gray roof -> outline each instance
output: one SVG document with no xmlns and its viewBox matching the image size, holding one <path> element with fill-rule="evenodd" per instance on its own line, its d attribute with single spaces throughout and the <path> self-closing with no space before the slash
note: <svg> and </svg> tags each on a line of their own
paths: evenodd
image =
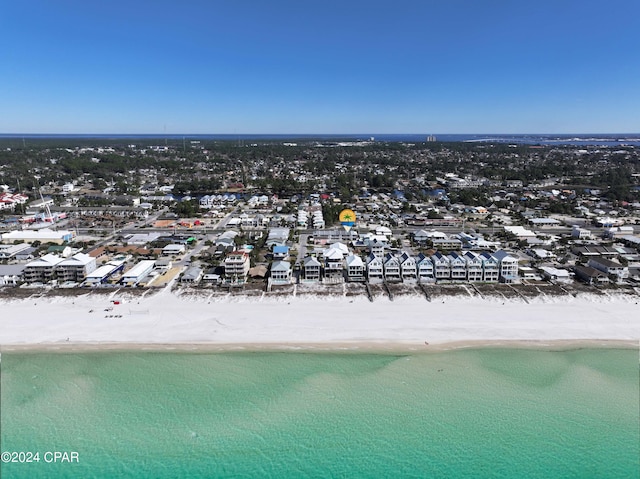
<svg viewBox="0 0 640 479">
<path fill-rule="evenodd" d="M 192 266 L 186 270 L 182 277 L 183 282 L 184 281 L 188 280 L 192 280 L 195 281 L 196 280 L 202 275 L 203 271 L 200 267 L 194 266 Z"/>
<path fill-rule="evenodd" d="M 26 264 L 13 264 L 9 265 L 0 265 L 0 276 L 8 276 L 21 275 L 23 271 L 26 267 Z"/>
<path fill-rule="evenodd" d="M 312 256 L 308 256 L 303 259 L 303 264 L 305 267 L 312 266 L 320 266 L 320 262 L 314 257 Z"/>
<path fill-rule="evenodd" d="M 288 271 L 292 268 L 291 267 L 290 263 L 286 261 L 277 261 L 273 262 L 271 267 L 271 271 Z"/>
</svg>

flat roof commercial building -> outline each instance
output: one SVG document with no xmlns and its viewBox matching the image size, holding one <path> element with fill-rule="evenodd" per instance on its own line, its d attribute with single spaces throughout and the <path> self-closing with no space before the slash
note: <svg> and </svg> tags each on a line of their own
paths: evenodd
<svg viewBox="0 0 640 479">
<path fill-rule="evenodd" d="M 148 274 L 152 272 L 155 266 L 155 260 L 143 260 L 138 263 L 133 267 L 122 275 L 121 284 L 132 286 L 136 285 L 145 278 Z"/>
</svg>

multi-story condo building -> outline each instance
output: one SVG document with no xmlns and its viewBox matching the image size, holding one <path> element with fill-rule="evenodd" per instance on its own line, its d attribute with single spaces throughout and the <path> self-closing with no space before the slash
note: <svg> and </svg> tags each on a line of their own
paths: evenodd
<svg viewBox="0 0 640 479">
<path fill-rule="evenodd" d="M 250 259 L 248 254 L 243 251 L 233 251 L 227 255 L 223 263 L 224 267 L 225 277 L 229 280 L 237 282 L 242 282 L 246 280 L 250 267 Z"/>
<path fill-rule="evenodd" d="M 23 277 L 25 281 L 30 283 L 37 282 L 47 282 L 55 278 L 55 268 L 64 258 L 51 254 L 47 254 L 27 264 L 23 272 Z"/>
<path fill-rule="evenodd" d="M 67 281 L 80 282 L 84 281 L 89 273 L 93 272 L 96 268 L 96 259 L 89 255 L 82 253 L 78 253 L 60 262 L 55 267 L 55 273 L 57 278 L 62 281 Z"/>
</svg>

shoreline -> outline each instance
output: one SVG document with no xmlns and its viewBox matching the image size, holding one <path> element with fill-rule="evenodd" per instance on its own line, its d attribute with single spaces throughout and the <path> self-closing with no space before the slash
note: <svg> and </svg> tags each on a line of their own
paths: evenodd
<svg viewBox="0 0 640 479">
<path fill-rule="evenodd" d="M 203 342 L 183 343 L 126 343 L 122 342 L 112 343 L 89 342 L 85 343 L 44 343 L 0 345 L 0 353 L 102 353 L 106 352 L 123 353 L 131 352 L 212 354 L 221 353 L 304 353 L 385 354 L 425 354 L 459 350 L 498 349 L 515 349 L 560 352 L 585 349 L 615 349 L 640 350 L 640 340 L 576 339 L 572 340 L 479 340 L 457 341 L 427 344 L 416 342 L 363 342 L 309 343 L 222 343 Z"/>
</svg>

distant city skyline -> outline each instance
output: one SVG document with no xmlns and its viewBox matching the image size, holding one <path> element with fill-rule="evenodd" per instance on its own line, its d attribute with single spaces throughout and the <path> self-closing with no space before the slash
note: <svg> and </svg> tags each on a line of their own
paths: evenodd
<svg viewBox="0 0 640 479">
<path fill-rule="evenodd" d="M 500 0 L 435 2 L 426 0 L 322 2 L 315 5 L 290 0 L 227 2 L 194 0 L 181 5 L 167 0 L 97 3 L 70 0 L 63 2 L 27 0 L 4 4 L 0 27 L 0 121 L 0 134 L 329 134 L 346 135 L 366 132 L 392 134 L 547 133 L 640 133 L 640 63 L 636 59 L 640 46 L 640 35 L 635 24 L 640 12 L 640 1 L 614 0 L 606 5 L 595 1 L 538 1 L 533 4 Z"/>
</svg>

